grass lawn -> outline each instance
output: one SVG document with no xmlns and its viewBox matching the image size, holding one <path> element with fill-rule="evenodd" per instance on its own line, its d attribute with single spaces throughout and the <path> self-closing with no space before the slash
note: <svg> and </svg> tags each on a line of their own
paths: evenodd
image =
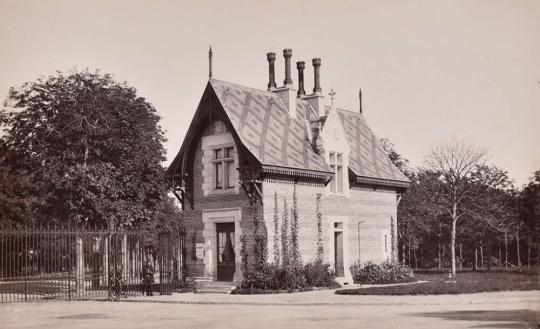
<svg viewBox="0 0 540 329">
<path fill-rule="evenodd" d="M 499 270 L 475 272 L 471 271 L 463 271 L 457 273 L 456 282 L 447 282 L 446 273 L 434 273 L 427 271 L 418 271 L 421 273 L 415 273 L 415 277 L 420 281 L 427 281 L 429 282 L 405 285 L 375 287 L 339 290 L 335 292 L 338 294 L 359 295 L 429 295 L 452 294 L 459 294 L 498 291 L 525 290 L 540 290 L 540 273 L 537 268 L 535 271 Z"/>
</svg>

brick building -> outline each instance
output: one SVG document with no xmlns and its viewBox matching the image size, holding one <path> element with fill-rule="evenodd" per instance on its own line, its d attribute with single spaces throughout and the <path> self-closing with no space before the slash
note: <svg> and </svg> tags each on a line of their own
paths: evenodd
<svg viewBox="0 0 540 329">
<path fill-rule="evenodd" d="M 210 50 L 210 77 L 181 148 L 167 171 L 167 179 L 183 206 L 183 222 L 186 230 L 185 263 L 191 275 L 208 276 L 220 281 L 237 281 L 242 279 L 240 250 L 242 235 L 252 244 L 255 220 L 264 224 L 267 234 L 269 261 L 274 253 L 274 208 L 277 204 L 280 219 L 286 201 L 290 210 L 295 189 L 297 200 L 300 254 L 304 262 L 312 260 L 317 256 L 319 235 L 316 208 L 316 197 L 320 198 L 320 213 L 322 217 L 322 245 L 324 261 L 330 263 L 343 281 L 350 281 L 349 266 L 357 262 L 394 260 L 397 256 L 397 204 L 399 196 L 409 185 L 408 179 L 392 164 L 362 115 L 362 110 L 352 111 L 337 108 L 323 96 L 320 84 L 321 59 L 313 58 L 314 84 L 313 93 L 307 95 L 304 89 L 304 62 L 297 62 L 298 78 L 297 89 L 293 88 L 290 66 L 292 51 L 286 48 L 283 52 L 285 65 L 285 77 L 283 86 L 277 88 L 274 68 L 276 53 L 268 53 L 269 79 L 267 90 L 261 90 L 213 79 Z"/>
</svg>

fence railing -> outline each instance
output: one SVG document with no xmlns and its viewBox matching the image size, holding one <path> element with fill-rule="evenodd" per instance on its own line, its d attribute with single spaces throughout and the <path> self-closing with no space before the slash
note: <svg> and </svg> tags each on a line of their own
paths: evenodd
<svg viewBox="0 0 540 329">
<path fill-rule="evenodd" d="M 149 239 L 148 234 L 135 230 L 94 230 L 58 229 L 0 229 L 0 302 L 33 301 L 43 299 L 61 299 L 70 300 L 93 299 L 114 299 L 143 294 L 143 266 L 150 265 L 154 271 L 153 290 L 162 294 L 169 294 L 182 285 L 182 269 L 181 236 L 168 233 L 160 233 L 157 239 Z"/>
</svg>

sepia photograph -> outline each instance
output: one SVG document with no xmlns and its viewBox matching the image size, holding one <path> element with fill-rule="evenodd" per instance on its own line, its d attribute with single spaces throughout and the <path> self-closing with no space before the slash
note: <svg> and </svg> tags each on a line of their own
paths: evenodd
<svg viewBox="0 0 540 329">
<path fill-rule="evenodd" d="M 75 328 L 186 328 L 203 329 L 330 328 L 371 329 L 540 328 L 540 0 L 265 0 L 0 0 L 0 328 Z"/>
</svg>

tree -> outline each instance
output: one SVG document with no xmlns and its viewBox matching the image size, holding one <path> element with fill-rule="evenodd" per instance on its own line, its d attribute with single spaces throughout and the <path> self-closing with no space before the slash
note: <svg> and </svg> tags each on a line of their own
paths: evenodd
<svg viewBox="0 0 540 329">
<path fill-rule="evenodd" d="M 525 235 L 527 239 L 528 252 L 527 259 L 530 266 L 531 252 L 532 248 L 536 253 L 536 264 L 540 264 L 540 169 L 534 173 L 534 175 L 530 180 L 530 181 L 519 195 L 519 217 L 526 229 Z"/>
<path fill-rule="evenodd" d="M 21 185 L 16 194 L 29 209 L 23 209 L 18 205 L 15 213 L 32 213 L 36 222 L 87 225 L 132 226 L 150 219 L 161 202 L 166 202 L 161 162 L 164 158 L 164 134 L 158 124 L 160 119 L 154 107 L 136 93 L 135 89 L 124 84 L 116 82 L 111 75 L 87 71 L 60 73 L 25 84 L 18 88 L 12 88 L 0 113 L 0 127 L 4 133 L 0 138 L 0 149 L 6 152 L 0 161 L 0 167 L 6 168 L 18 180 L 25 180 L 30 183 Z M 17 214 L 19 220 L 26 219 Z"/>
<path fill-rule="evenodd" d="M 387 138 L 379 138 L 379 141 L 383 149 L 389 158 L 396 167 L 405 175 L 410 178 L 413 172 L 409 165 L 409 160 L 405 158 L 400 154 L 397 151 L 394 144 Z"/>
<path fill-rule="evenodd" d="M 478 164 L 481 164 L 486 156 L 487 150 L 461 141 L 454 140 L 449 142 L 433 146 L 426 158 L 426 163 L 430 169 L 440 174 L 440 179 L 443 187 L 438 194 L 437 203 L 450 217 L 451 223 L 450 252 L 451 250 L 451 276 L 455 278 L 456 272 L 456 256 L 455 252 L 456 238 L 456 228 L 458 219 L 465 214 L 463 204 L 470 191 L 470 184 L 468 184 L 471 174 Z"/>
<path fill-rule="evenodd" d="M 410 175 L 411 184 L 398 206 L 398 236 L 400 241 L 402 261 L 411 265 L 411 262 L 406 262 L 409 258 L 416 256 L 416 249 L 423 245 L 426 251 L 434 250 L 438 250 L 442 243 L 439 233 L 439 224 L 438 220 L 441 215 L 440 210 L 434 201 L 436 195 L 440 188 L 439 174 L 428 170 L 418 170 L 417 172 Z M 431 258 L 440 258 L 440 251 Z M 420 261 L 423 265 L 423 259 L 421 254 Z"/>
<path fill-rule="evenodd" d="M 496 240 L 497 235 L 504 232 L 505 238 L 508 232 L 520 226 L 517 214 L 516 199 L 512 182 L 507 172 L 495 166 L 479 165 L 472 171 L 469 182 L 470 186 L 470 192 L 464 207 L 468 213 L 469 221 L 474 227 L 473 231 L 482 232 L 482 247 L 485 247 L 488 254 L 488 269 L 491 269 L 491 257 L 492 245 Z"/>
</svg>

